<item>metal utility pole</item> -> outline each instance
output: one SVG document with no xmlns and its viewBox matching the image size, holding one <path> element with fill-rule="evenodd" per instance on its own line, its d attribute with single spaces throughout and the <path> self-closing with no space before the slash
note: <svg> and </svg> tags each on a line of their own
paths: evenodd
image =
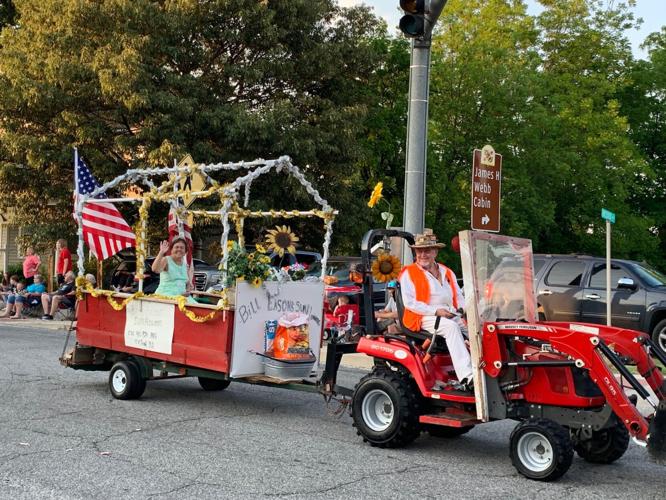
<svg viewBox="0 0 666 500">
<path fill-rule="evenodd" d="M 448 0 L 400 0 L 400 6 L 406 13 L 400 21 L 400 28 L 403 33 L 412 39 L 409 91 L 404 198 L 403 226 L 406 231 L 414 233 L 422 232 L 425 221 L 425 195 L 429 80 L 432 30 L 447 1 Z M 403 263 L 411 262 L 411 253 L 406 246 L 403 250 Z"/>
</svg>

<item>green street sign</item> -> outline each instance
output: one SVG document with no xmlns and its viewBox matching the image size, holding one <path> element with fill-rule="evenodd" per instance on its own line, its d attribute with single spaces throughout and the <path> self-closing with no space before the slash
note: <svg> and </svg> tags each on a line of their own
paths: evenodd
<svg viewBox="0 0 666 500">
<path fill-rule="evenodd" d="M 611 223 L 615 223 L 616 218 L 614 213 L 608 210 L 602 208 L 601 213 L 601 217 Z"/>
</svg>

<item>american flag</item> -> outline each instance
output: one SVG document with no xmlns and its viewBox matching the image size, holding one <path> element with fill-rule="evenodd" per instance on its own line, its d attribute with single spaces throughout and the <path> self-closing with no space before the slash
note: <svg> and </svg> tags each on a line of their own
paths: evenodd
<svg viewBox="0 0 666 500">
<path fill-rule="evenodd" d="M 82 222 L 83 236 L 93 254 L 99 260 L 107 259 L 123 249 L 136 246 L 136 238 L 130 227 L 113 204 L 102 201 L 87 201 L 82 208 Z M 85 162 L 75 152 L 76 187 L 78 195 L 88 195 L 99 187 Z M 95 199 L 103 200 L 106 195 L 98 195 Z"/>
<path fill-rule="evenodd" d="M 187 246 L 187 259 L 188 265 L 192 266 L 192 258 L 193 242 L 191 234 L 191 229 L 187 222 L 179 219 L 179 217 L 174 207 L 171 207 L 168 215 L 168 227 L 169 243 L 176 237 L 181 236 L 186 240 Z M 179 221 L 182 223 L 182 234 L 180 234 L 179 225 Z"/>
</svg>

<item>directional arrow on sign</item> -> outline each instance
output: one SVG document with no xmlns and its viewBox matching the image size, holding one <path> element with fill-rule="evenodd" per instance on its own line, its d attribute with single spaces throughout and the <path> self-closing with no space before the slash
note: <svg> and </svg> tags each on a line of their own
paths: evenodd
<svg viewBox="0 0 666 500">
<path fill-rule="evenodd" d="M 481 221 L 483 225 L 487 225 L 490 221 L 489 215 L 485 214 L 484 215 L 481 220 Z"/>
</svg>

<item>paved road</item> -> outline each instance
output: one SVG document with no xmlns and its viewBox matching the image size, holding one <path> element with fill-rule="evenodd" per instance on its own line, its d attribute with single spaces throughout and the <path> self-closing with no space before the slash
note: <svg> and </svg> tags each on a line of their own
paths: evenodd
<svg viewBox="0 0 666 500">
<path fill-rule="evenodd" d="M 627 454 L 613 466 L 593 466 L 576 458 L 568 474 L 554 485 L 528 481 L 517 474 L 508 457 L 508 440 L 513 423 L 501 422 L 478 427 L 465 436 L 454 440 L 429 439 L 424 435 L 407 449 L 381 450 L 365 445 L 355 433 L 348 416 L 331 417 L 319 395 L 233 383 L 225 392 L 206 393 L 191 379 L 151 382 L 140 401 L 117 401 L 109 395 L 106 373 L 77 371 L 61 368 L 57 361 L 65 338 L 65 332 L 0 324 L 0 498 L 90 498 L 94 497 L 151 498 L 462 498 L 663 498 L 666 493 L 666 469 L 648 462 L 645 450 L 632 444 Z M 344 381 L 351 383 L 363 375 L 360 370 L 344 370 Z"/>
</svg>

